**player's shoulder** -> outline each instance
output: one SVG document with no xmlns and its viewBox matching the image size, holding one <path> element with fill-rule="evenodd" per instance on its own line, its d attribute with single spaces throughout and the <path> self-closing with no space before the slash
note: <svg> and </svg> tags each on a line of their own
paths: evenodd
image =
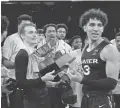
<svg viewBox="0 0 120 108">
<path fill-rule="evenodd" d="M 112 44 L 107 44 L 109 45 L 106 45 L 103 49 L 104 52 L 109 53 L 113 53 L 111 52 L 115 53 L 113 52 L 118 52 L 116 46 Z"/>
<path fill-rule="evenodd" d="M 117 46 L 112 45 L 114 44 L 109 44 L 107 45 L 103 48 L 103 49 L 101 53 L 103 53 L 101 55 L 106 59 L 116 59 L 114 58 L 118 57 L 118 51 L 116 47 Z"/>
</svg>

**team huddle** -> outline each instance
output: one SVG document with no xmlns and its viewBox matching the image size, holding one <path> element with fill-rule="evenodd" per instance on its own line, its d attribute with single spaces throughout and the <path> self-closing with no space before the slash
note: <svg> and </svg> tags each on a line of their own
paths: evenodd
<svg viewBox="0 0 120 108">
<path fill-rule="evenodd" d="M 86 34 L 86 38 L 85 41 L 78 35 L 72 37 L 69 43 L 65 42 L 64 40 L 68 31 L 68 27 L 63 23 L 59 24 L 47 24 L 41 29 L 37 29 L 36 25 L 32 21 L 32 17 L 26 14 L 20 15 L 18 18 L 18 31 L 11 35 L 6 38 L 7 34 L 7 30 L 9 25 L 9 19 L 5 16 L 1 16 L 1 44 L 4 41 L 1 51 L 1 85 L 1 107 L 4 108 L 120 108 L 120 102 L 119 104 L 120 94 L 120 32 L 115 35 L 115 45 L 101 36 L 104 31 L 104 29 L 108 22 L 107 14 L 99 9 L 90 9 L 83 13 L 80 18 L 80 26 Z"/>
</svg>

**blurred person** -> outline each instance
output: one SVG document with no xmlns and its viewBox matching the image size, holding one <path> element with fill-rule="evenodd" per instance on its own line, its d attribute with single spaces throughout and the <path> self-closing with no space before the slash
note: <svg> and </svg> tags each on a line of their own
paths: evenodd
<svg viewBox="0 0 120 108">
<path fill-rule="evenodd" d="M 82 38 L 78 35 L 77 35 L 73 37 L 72 38 L 70 42 L 70 44 L 73 50 L 80 49 L 82 49 Z"/>
<path fill-rule="evenodd" d="M 3 64 L 9 71 L 8 75 L 11 80 L 13 81 L 14 79 L 14 82 L 16 78 L 15 73 L 15 58 L 19 50 L 24 47 L 21 38 L 18 33 L 19 31 L 18 32 L 11 35 L 7 37 L 4 43 L 3 48 L 3 53 L 2 51 L 3 61 L 2 59 Z M 17 106 L 18 100 L 20 104 L 21 100 L 20 102 L 21 99 L 19 100 L 17 95 L 18 91 L 12 91 L 14 92 L 9 95 L 10 103 L 10 108 L 15 108 L 19 106 Z M 19 30 L 19 26 L 22 24 L 26 23 L 30 23 L 32 21 L 32 17 L 26 14 L 22 14 L 24 15 L 20 15 L 17 19 L 18 19 L 18 28 Z M 20 105 L 19 107 L 21 107 Z"/>
<path fill-rule="evenodd" d="M 9 88 L 7 88 L 10 83 L 6 83 L 7 78 L 8 80 L 8 74 L 7 76 L 8 70 L 7 68 L 2 65 L 4 64 L 1 64 L 1 108 L 8 108 L 9 105 L 8 100 L 8 98 L 9 100 L 8 95 L 13 92 L 7 89 Z M 1 16 L 1 43 L 4 41 L 7 35 L 7 31 L 9 26 L 9 21 L 7 17 L 5 16 Z M 1 57 L 1 62 L 2 60 L 2 56 Z M 1 47 L 1 51 L 2 52 L 2 49 Z M 3 54 L 1 53 L 1 55 Z"/>
<path fill-rule="evenodd" d="M 38 43 L 37 48 L 38 48 L 43 45 L 45 44 L 45 40 L 44 29 L 39 29 L 37 30 L 38 36 Z"/>
<path fill-rule="evenodd" d="M 84 76 L 82 74 L 78 73 L 73 74 L 69 73 L 69 78 L 70 76 L 71 80 L 79 82 L 84 85 L 83 86 L 82 91 L 83 91 L 83 95 L 81 107 L 84 108 L 97 108 L 95 107 L 102 108 L 114 108 L 112 94 L 112 90 L 116 87 L 118 79 L 119 69 L 118 51 L 117 51 L 116 47 L 111 44 L 107 42 L 101 37 L 105 27 L 108 21 L 107 16 L 108 15 L 99 9 L 91 9 L 87 11 L 80 17 L 80 25 L 87 34 L 89 41 L 88 45 L 83 49 L 83 52 L 81 58 L 82 65 Z"/>
<path fill-rule="evenodd" d="M 77 35 L 73 37 L 72 38 L 70 42 L 71 47 L 72 45 L 72 50 L 70 54 L 71 56 L 76 58 L 74 62 L 70 64 L 69 70 L 71 73 L 74 69 L 74 71 L 78 71 L 81 70 L 81 65 L 80 67 L 81 63 L 81 57 L 82 45 L 83 41 L 82 43 L 82 38 L 78 35 Z M 80 108 L 81 106 L 82 94 L 83 96 L 82 91 L 82 84 L 81 84 L 77 82 L 71 81 L 71 86 L 73 90 L 74 94 L 77 94 L 77 102 L 74 104 L 69 105 L 69 108 Z"/>
<path fill-rule="evenodd" d="M 22 42 L 20 37 L 19 36 L 18 32 L 16 33 L 15 33 L 7 37 L 4 43 L 3 48 L 3 64 L 9 69 L 14 69 L 15 67 L 14 63 L 15 57 L 17 53 L 21 47 L 22 46 L 18 44 L 20 43 L 21 45 L 21 41 Z M 17 18 L 18 22 L 18 27 L 19 29 L 19 25 L 23 23 L 30 23 L 32 21 L 32 17 L 26 14 L 22 14 L 24 15 L 21 15 Z"/>
<path fill-rule="evenodd" d="M 64 48 L 65 46 L 69 53 L 71 50 L 71 48 L 69 44 L 64 41 L 64 39 L 65 39 L 68 32 L 68 28 L 65 24 L 61 23 L 62 24 L 57 24 L 57 37 L 59 41 L 59 44 L 63 44 L 64 46 Z"/>
<path fill-rule="evenodd" d="M 57 24 L 57 38 L 60 40 L 64 40 L 67 34 L 68 30 L 68 28 L 65 24 L 61 23 L 62 24 Z"/>
<path fill-rule="evenodd" d="M 120 97 L 120 32 L 118 32 L 115 36 L 116 47 L 117 47 L 119 54 L 119 59 L 118 57 L 119 61 L 119 74 L 118 79 L 119 79 L 116 87 L 113 91 L 114 98 L 115 102 L 115 108 L 119 108 L 120 106 L 120 101 L 119 103 Z"/>
<path fill-rule="evenodd" d="M 60 43 L 57 37 L 57 29 L 55 24 L 47 24 L 44 26 L 44 30 L 46 39 L 46 43 L 50 43 L 49 42 L 51 43 L 51 47 L 53 48 L 53 52 L 52 50 L 51 54 L 55 54 L 58 50 L 59 51 L 63 54 L 69 53 L 69 51 L 67 47 L 65 47 L 65 45 Z M 65 108 L 65 106 L 62 102 L 61 97 L 61 90 L 60 88 L 56 88 L 56 85 L 59 84 L 60 79 L 55 79 L 54 81 L 50 81 L 46 83 L 48 87 L 49 95 L 50 100 L 51 108 Z"/>
</svg>

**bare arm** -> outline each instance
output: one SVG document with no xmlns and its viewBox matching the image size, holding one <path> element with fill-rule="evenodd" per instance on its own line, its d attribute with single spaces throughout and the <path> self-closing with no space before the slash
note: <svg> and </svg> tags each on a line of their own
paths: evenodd
<svg viewBox="0 0 120 108">
<path fill-rule="evenodd" d="M 107 78 L 102 79 L 98 80 L 87 80 L 83 78 L 82 82 L 81 83 L 83 84 L 90 85 L 95 88 L 101 88 L 106 89 L 104 88 L 109 89 L 114 89 L 117 84 L 118 77 L 119 73 L 119 66 L 118 53 L 117 48 L 110 44 L 108 45 L 101 51 L 100 56 L 102 60 L 106 61 L 106 72 Z"/>
<path fill-rule="evenodd" d="M 119 61 L 118 57 L 119 59 L 118 55 L 119 57 L 118 53 L 117 48 L 114 46 L 110 44 L 111 45 L 107 45 L 103 50 L 101 53 L 101 58 L 106 61 L 106 73 L 107 77 L 114 78 L 112 79 L 118 80 L 119 72 Z"/>
<path fill-rule="evenodd" d="M 112 90 L 110 89 L 114 89 L 117 83 L 119 71 L 118 55 L 117 49 L 113 46 L 111 45 L 107 45 L 102 51 L 100 55 L 101 59 L 105 61 L 106 61 L 106 72 L 107 78 L 97 80 L 93 80 L 87 79 L 84 77 L 82 79 L 82 77 L 78 75 L 74 76 L 76 75 L 70 75 L 71 78 L 75 81 L 81 82 L 81 83 L 89 86 L 89 85 L 94 88 L 107 89 Z"/>
</svg>

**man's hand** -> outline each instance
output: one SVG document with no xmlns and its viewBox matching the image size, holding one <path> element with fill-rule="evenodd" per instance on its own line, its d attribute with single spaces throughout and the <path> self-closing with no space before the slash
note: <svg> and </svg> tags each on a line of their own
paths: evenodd
<svg viewBox="0 0 120 108">
<path fill-rule="evenodd" d="M 7 88 L 8 85 L 10 85 L 10 82 L 1 86 L 1 91 L 4 93 L 8 94 L 8 95 L 12 93 L 14 91 L 9 91 Z"/>
<path fill-rule="evenodd" d="M 73 74 L 69 72 L 66 74 L 69 76 L 70 80 L 77 82 L 81 83 L 80 82 L 82 81 L 83 77 L 80 73 L 76 72 Z"/>
<path fill-rule="evenodd" d="M 54 69 L 53 71 L 46 74 L 42 77 L 41 76 L 42 81 L 50 81 L 54 80 L 55 76 L 56 75 L 52 75 L 55 71 Z"/>
</svg>

